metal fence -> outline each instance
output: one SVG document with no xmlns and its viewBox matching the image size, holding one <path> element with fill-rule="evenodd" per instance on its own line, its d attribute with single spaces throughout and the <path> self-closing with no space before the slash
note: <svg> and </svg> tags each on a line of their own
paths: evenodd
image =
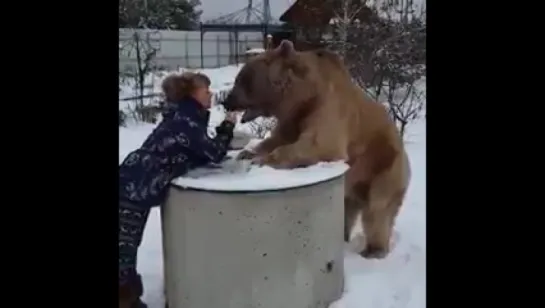
<svg viewBox="0 0 545 308">
<path fill-rule="evenodd" d="M 153 60 L 153 65 L 158 68 L 174 70 L 181 67 L 188 68 L 214 68 L 244 62 L 246 49 L 263 47 L 263 35 L 259 32 L 250 32 L 240 33 L 236 36 L 231 32 L 205 32 L 202 38 L 202 52 L 201 48 L 201 31 L 140 30 L 130 29 L 119 29 L 119 67 L 120 71 L 134 68 L 138 62 L 136 49 L 155 48 L 157 52 Z M 142 41 L 137 44 L 134 38 L 134 33 L 138 33 Z"/>
</svg>

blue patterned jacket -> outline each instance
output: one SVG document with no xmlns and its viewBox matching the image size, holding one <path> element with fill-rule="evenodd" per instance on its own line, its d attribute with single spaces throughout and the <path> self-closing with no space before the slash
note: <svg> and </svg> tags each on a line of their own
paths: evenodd
<svg viewBox="0 0 545 308">
<path fill-rule="evenodd" d="M 119 194 L 120 202 L 128 202 L 139 206 L 148 207 L 159 205 L 164 201 L 170 182 L 174 179 L 184 174 L 193 168 L 205 165 L 211 162 L 219 162 L 225 157 L 229 144 L 233 137 L 234 123 L 223 121 L 216 129 L 217 134 L 215 138 L 210 138 L 207 134 L 209 112 L 193 99 L 189 98 L 172 105 L 170 109 L 163 114 L 163 119 L 160 123 L 144 142 L 140 148 L 130 153 L 119 167 Z"/>
</svg>

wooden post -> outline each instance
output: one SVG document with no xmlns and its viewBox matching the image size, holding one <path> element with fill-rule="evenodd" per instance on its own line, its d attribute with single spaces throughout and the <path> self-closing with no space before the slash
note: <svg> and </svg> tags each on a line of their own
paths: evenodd
<svg viewBox="0 0 545 308">
<path fill-rule="evenodd" d="M 269 50 L 267 49 L 272 49 L 273 47 L 272 40 L 273 36 L 271 34 L 267 34 L 266 39 L 266 49 Z"/>
</svg>

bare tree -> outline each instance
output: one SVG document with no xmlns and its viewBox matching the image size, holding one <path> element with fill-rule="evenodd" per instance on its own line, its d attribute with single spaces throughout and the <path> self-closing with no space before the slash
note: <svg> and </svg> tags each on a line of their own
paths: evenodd
<svg viewBox="0 0 545 308">
<path fill-rule="evenodd" d="M 335 39 L 330 40 L 329 45 L 334 47 L 335 50 L 345 59 L 349 43 L 349 33 L 351 30 L 353 24 L 359 22 L 358 15 L 364 6 L 364 2 L 357 0 L 343 0 L 341 1 L 334 2 L 334 17 L 330 21 L 330 25 L 333 25 L 335 33 Z"/>
<path fill-rule="evenodd" d="M 425 6 L 418 7 L 412 0 L 403 0 L 363 1 L 356 3 L 352 0 L 340 0 L 336 13 L 336 20 L 332 24 L 332 43 L 328 45 L 344 56 L 345 62 L 350 71 L 354 81 L 379 101 L 386 101 L 389 112 L 393 119 L 400 129 L 400 133 L 404 135 L 407 125 L 420 116 L 425 104 L 425 92 L 423 79 L 426 74 L 426 47 L 425 43 L 426 37 Z M 351 14 L 346 13 L 346 7 Z"/>
<path fill-rule="evenodd" d="M 403 84 L 397 83 L 393 80 L 389 80 L 387 89 L 385 92 L 387 107 L 390 115 L 398 127 L 401 135 L 405 135 L 407 125 L 420 117 L 425 104 L 425 91 L 421 88 L 422 81 Z"/>
<path fill-rule="evenodd" d="M 277 122 L 275 118 L 266 118 L 260 117 L 248 123 L 249 128 L 252 134 L 253 135 L 257 138 L 261 139 L 265 138 L 270 131 L 275 127 Z"/>
<path fill-rule="evenodd" d="M 137 120 L 149 122 L 153 117 L 150 118 L 145 102 L 149 95 L 146 91 L 153 88 L 153 83 L 147 84 L 146 80 L 157 68 L 155 64 L 155 57 L 160 48 L 160 37 L 158 31 L 140 30 L 132 30 L 129 34 L 125 33 L 126 38 L 120 46 L 120 57 L 134 59 L 134 65 L 130 65 L 121 71 L 122 78 L 131 80 L 135 96 L 134 97 L 135 105 L 132 111 Z M 155 111 L 155 106 L 150 107 Z"/>
</svg>

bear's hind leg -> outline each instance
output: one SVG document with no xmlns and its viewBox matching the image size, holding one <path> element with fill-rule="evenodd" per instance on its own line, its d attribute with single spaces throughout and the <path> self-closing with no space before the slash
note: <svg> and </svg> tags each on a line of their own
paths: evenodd
<svg viewBox="0 0 545 308">
<path fill-rule="evenodd" d="M 344 238 L 345 242 L 350 242 L 350 235 L 354 225 L 356 221 L 357 216 L 361 210 L 362 206 L 358 200 L 350 197 L 345 197 L 344 200 L 345 219 L 344 232 Z"/>
<path fill-rule="evenodd" d="M 363 258 L 368 258 L 382 259 L 388 255 L 390 248 L 390 240 L 393 229 L 393 222 L 395 218 L 395 214 L 390 206 L 389 202 L 381 200 L 375 200 L 365 204 L 362 208 L 362 219 L 363 229 L 366 241 L 365 248 L 360 254 Z"/>
</svg>

